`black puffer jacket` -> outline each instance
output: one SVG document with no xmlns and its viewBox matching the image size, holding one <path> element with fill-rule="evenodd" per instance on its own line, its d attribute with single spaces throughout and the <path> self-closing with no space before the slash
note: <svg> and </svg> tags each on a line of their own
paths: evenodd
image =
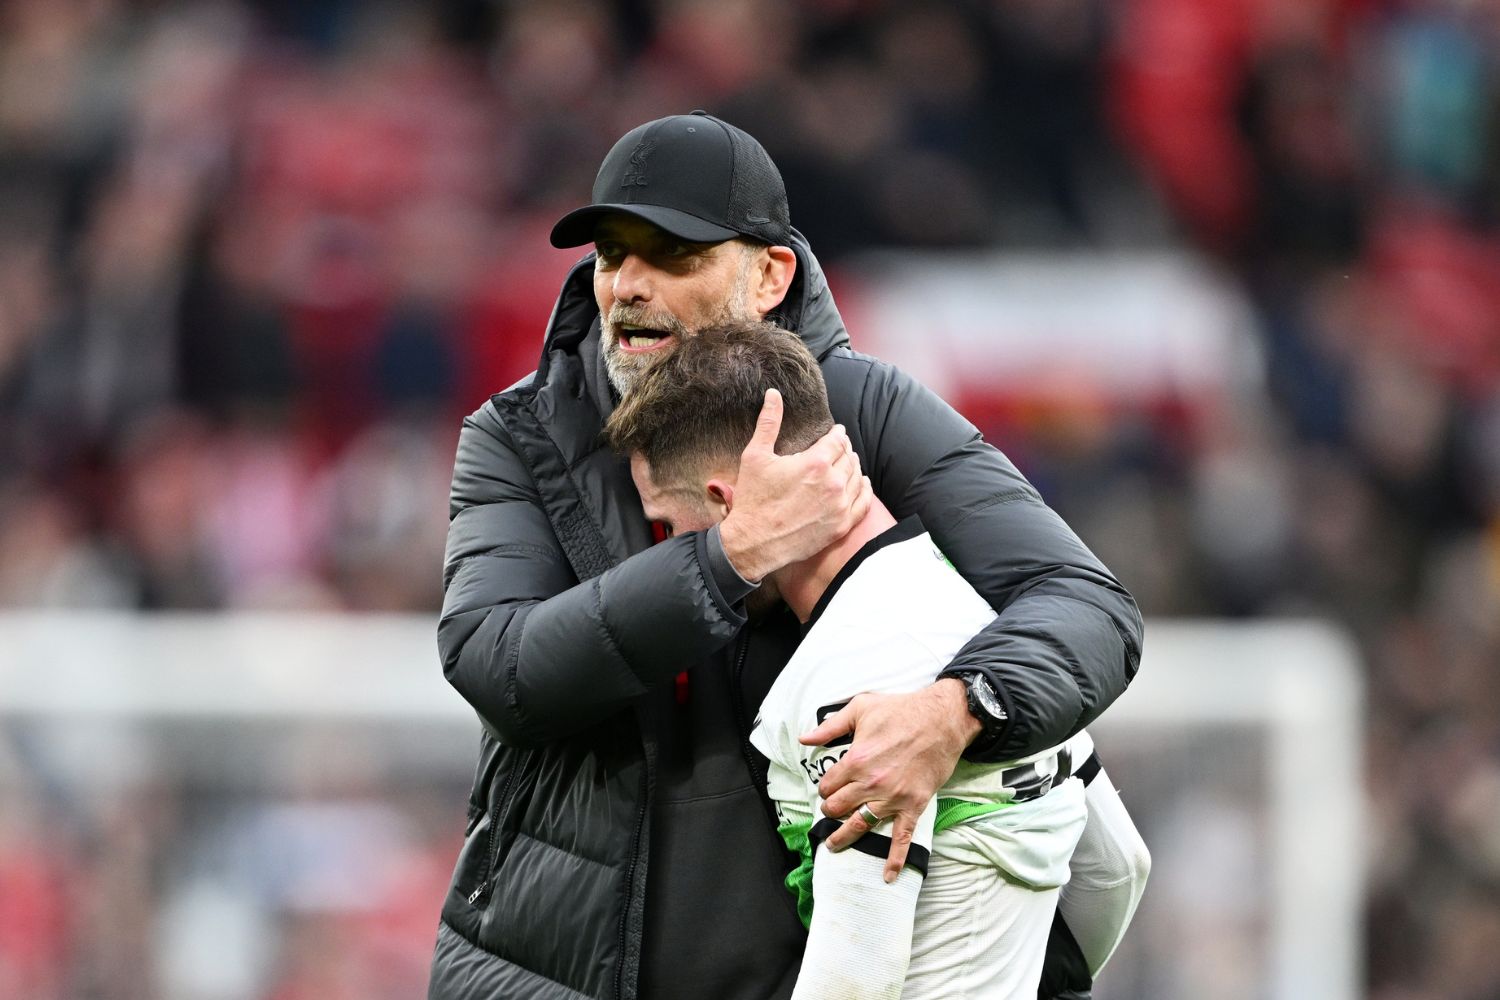
<svg viewBox="0 0 1500 1000">
<path fill-rule="evenodd" d="M 758 704 L 798 639 L 789 613 L 746 625 L 740 584 L 700 533 L 653 544 L 625 462 L 600 445 L 599 432 L 611 404 L 599 351 L 589 258 L 568 276 L 549 329 L 540 370 L 519 386 L 497 395 L 465 422 L 455 464 L 439 642 L 445 674 L 485 722 L 466 838 L 443 910 L 429 993 L 432 998 L 714 998 L 757 1000 L 790 995 L 804 937 L 781 879 L 787 869 L 746 737 Z M 877 492 L 898 518 L 917 513 L 960 570 L 1002 613 L 954 662 L 987 668 L 1012 709 L 1010 728 L 988 757 L 1005 760 L 1055 744 L 1087 724 L 1125 689 L 1138 664 L 1142 622 L 1130 597 L 1011 465 L 946 404 L 887 364 L 853 353 L 817 263 L 798 238 L 799 274 L 777 320 L 800 333 L 822 363 L 835 418 L 845 425 Z"/>
</svg>

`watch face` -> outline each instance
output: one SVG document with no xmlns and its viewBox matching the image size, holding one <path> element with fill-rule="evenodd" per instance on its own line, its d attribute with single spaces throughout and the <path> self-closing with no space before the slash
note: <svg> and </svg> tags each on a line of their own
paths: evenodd
<svg viewBox="0 0 1500 1000">
<path fill-rule="evenodd" d="M 1007 714 L 997 694 L 988 680 L 982 675 L 975 674 L 972 678 L 969 685 L 969 689 L 974 701 L 990 717 L 997 720 L 1003 720 L 1007 718 Z"/>
</svg>

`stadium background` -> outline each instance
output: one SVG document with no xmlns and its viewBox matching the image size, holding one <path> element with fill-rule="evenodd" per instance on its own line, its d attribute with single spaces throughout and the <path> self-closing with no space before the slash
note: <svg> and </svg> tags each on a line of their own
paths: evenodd
<svg viewBox="0 0 1500 1000">
<path fill-rule="evenodd" d="M 959 401 L 1157 617 L 1319 617 L 1349 630 L 1363 656 L 1365 776 L 1363 980 L 1376 1000 L 1488 1000 L 1500 994 L 1500 311 L 1500 8 L 1487 0 L 1011 0 L 956 2 L 685 0 L 398 4 L 9 0 L 0 7 L 0 604 L 9 610 L 303 610 L 434 614 L 448 475 L 460 416 L 531 368 L 558 279 L 574 255 L 547 247 L 550 222 L 580 199 L 611 140 L 643 119 L 702 106 L 754 132 L 784 169 L 795 219 L 828 267 L 856 339 L 895 309 L 920 318 L 942 305 L 901 295 L 921 270 L 1067 275 L 1104 334 L 1122 329 L 1167 370 L 1175 351 L 1151 340 L 1152 322 L 1119 327 L 1113 298 L 1147 286 L 1164 323 L 1181 288 L 1216 302 L 1196 334 L 1221 346 L 1190 393 L 1147 363 L 1127 385 L 1088 365 L 1089 339 L 1061 373 L 1029 355 L 1026 379 L 1004 378 L 1004 339 L 941 350 L 902 345 L 937 380 L 977 358 L 999 368 L 993 381 L 957 380 Z M 404 785 L 326 733 L 280 751 L 336 809 L 258 806 L 246 847 L 203 818 L 226 804 L 171 768 L 112 796 L 80 798 L 49 775 L 31 725 L 0 720 L 0 995 L 32 998 L 202 996 L 271 998 L 415 996 L 454 849 L 465 782 Z M 368 831 L 379 887 L 320 899 L 263 889 L 285 844 L 340 843 L 350 828 Z M 255 901 L 193 896 L 181 860 L 222 853 L 245 872 Z M 235 921 L 255 923 L 239 969 L 195 969 L 194 934 L 227 935 Z M 1211 940 L 1156 941 L 1166 962 L 1213 953 Z M 979 295 L 968 322 L 994 308 L 1005 332 L 1025 323 Z M 1150 284 L 1161 260 L 1190 276 Z"/>
</svg>

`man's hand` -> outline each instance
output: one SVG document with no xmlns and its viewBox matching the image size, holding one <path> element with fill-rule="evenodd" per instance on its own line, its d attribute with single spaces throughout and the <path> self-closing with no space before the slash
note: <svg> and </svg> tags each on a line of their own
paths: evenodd
<svg viewBox="0 0 1500 1000">
<path fill-rule="evenodd" d="M 799 739 L 804 745 L 822 746 L 852 731 L 856 739 L 842 758 L 818 783 L 826 815 L 848 817 L 826 842 L 832 851 L 845 848 L 869 831 L 870 825 L 855 810 L 866 803 L 881 820 L 895 819 L 884 880 L 891 883 L 903 868 L 918 818 L 939 789 L 950 778 L 964 749 L 980 733 L 981 725 L 968 711 L 964 683 L 948 676 L 917 692 L 906 694 L 862 694 Z"/>
<path fill-rule="evenodd" d="M 720 536 L 730 562 L 745 579 L 758 582 L 777 569 L 813 555 L 852 529 L 868 512 L 873 496 L 868 478 L 861 474 L 859 460 L 842 425 L 837 425 L 802 453 L 780 456 L 774 450 L 782 419 L 783 402 L 778 390 L 769 389 L 753 437 L 742 453 L 732 508 L 720 527 Z"/>
</svg>

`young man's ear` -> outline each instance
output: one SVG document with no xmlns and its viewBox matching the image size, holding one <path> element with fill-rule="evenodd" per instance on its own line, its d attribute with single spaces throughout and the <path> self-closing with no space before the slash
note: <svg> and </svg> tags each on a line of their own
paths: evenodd
<svg viewBox="0 0 1500 1000">
<path fill-rule="evenodd" d="M 734 497 L 734 488 L 733 484 L 723 479 L 710 479 L 706 486 L 707 499 L 711 510 L 715 511 L 721 521 L 732 509 Z"/>
<path fill-rule="evenodd" d="M 779 306 L 786 297 L 796 270 L 796 258 L 793 250 L 786 246 L 768 246 L 758 252 L 751 282 L 751 303 L 759 315 L 763 317 Z"/>
</svg>

